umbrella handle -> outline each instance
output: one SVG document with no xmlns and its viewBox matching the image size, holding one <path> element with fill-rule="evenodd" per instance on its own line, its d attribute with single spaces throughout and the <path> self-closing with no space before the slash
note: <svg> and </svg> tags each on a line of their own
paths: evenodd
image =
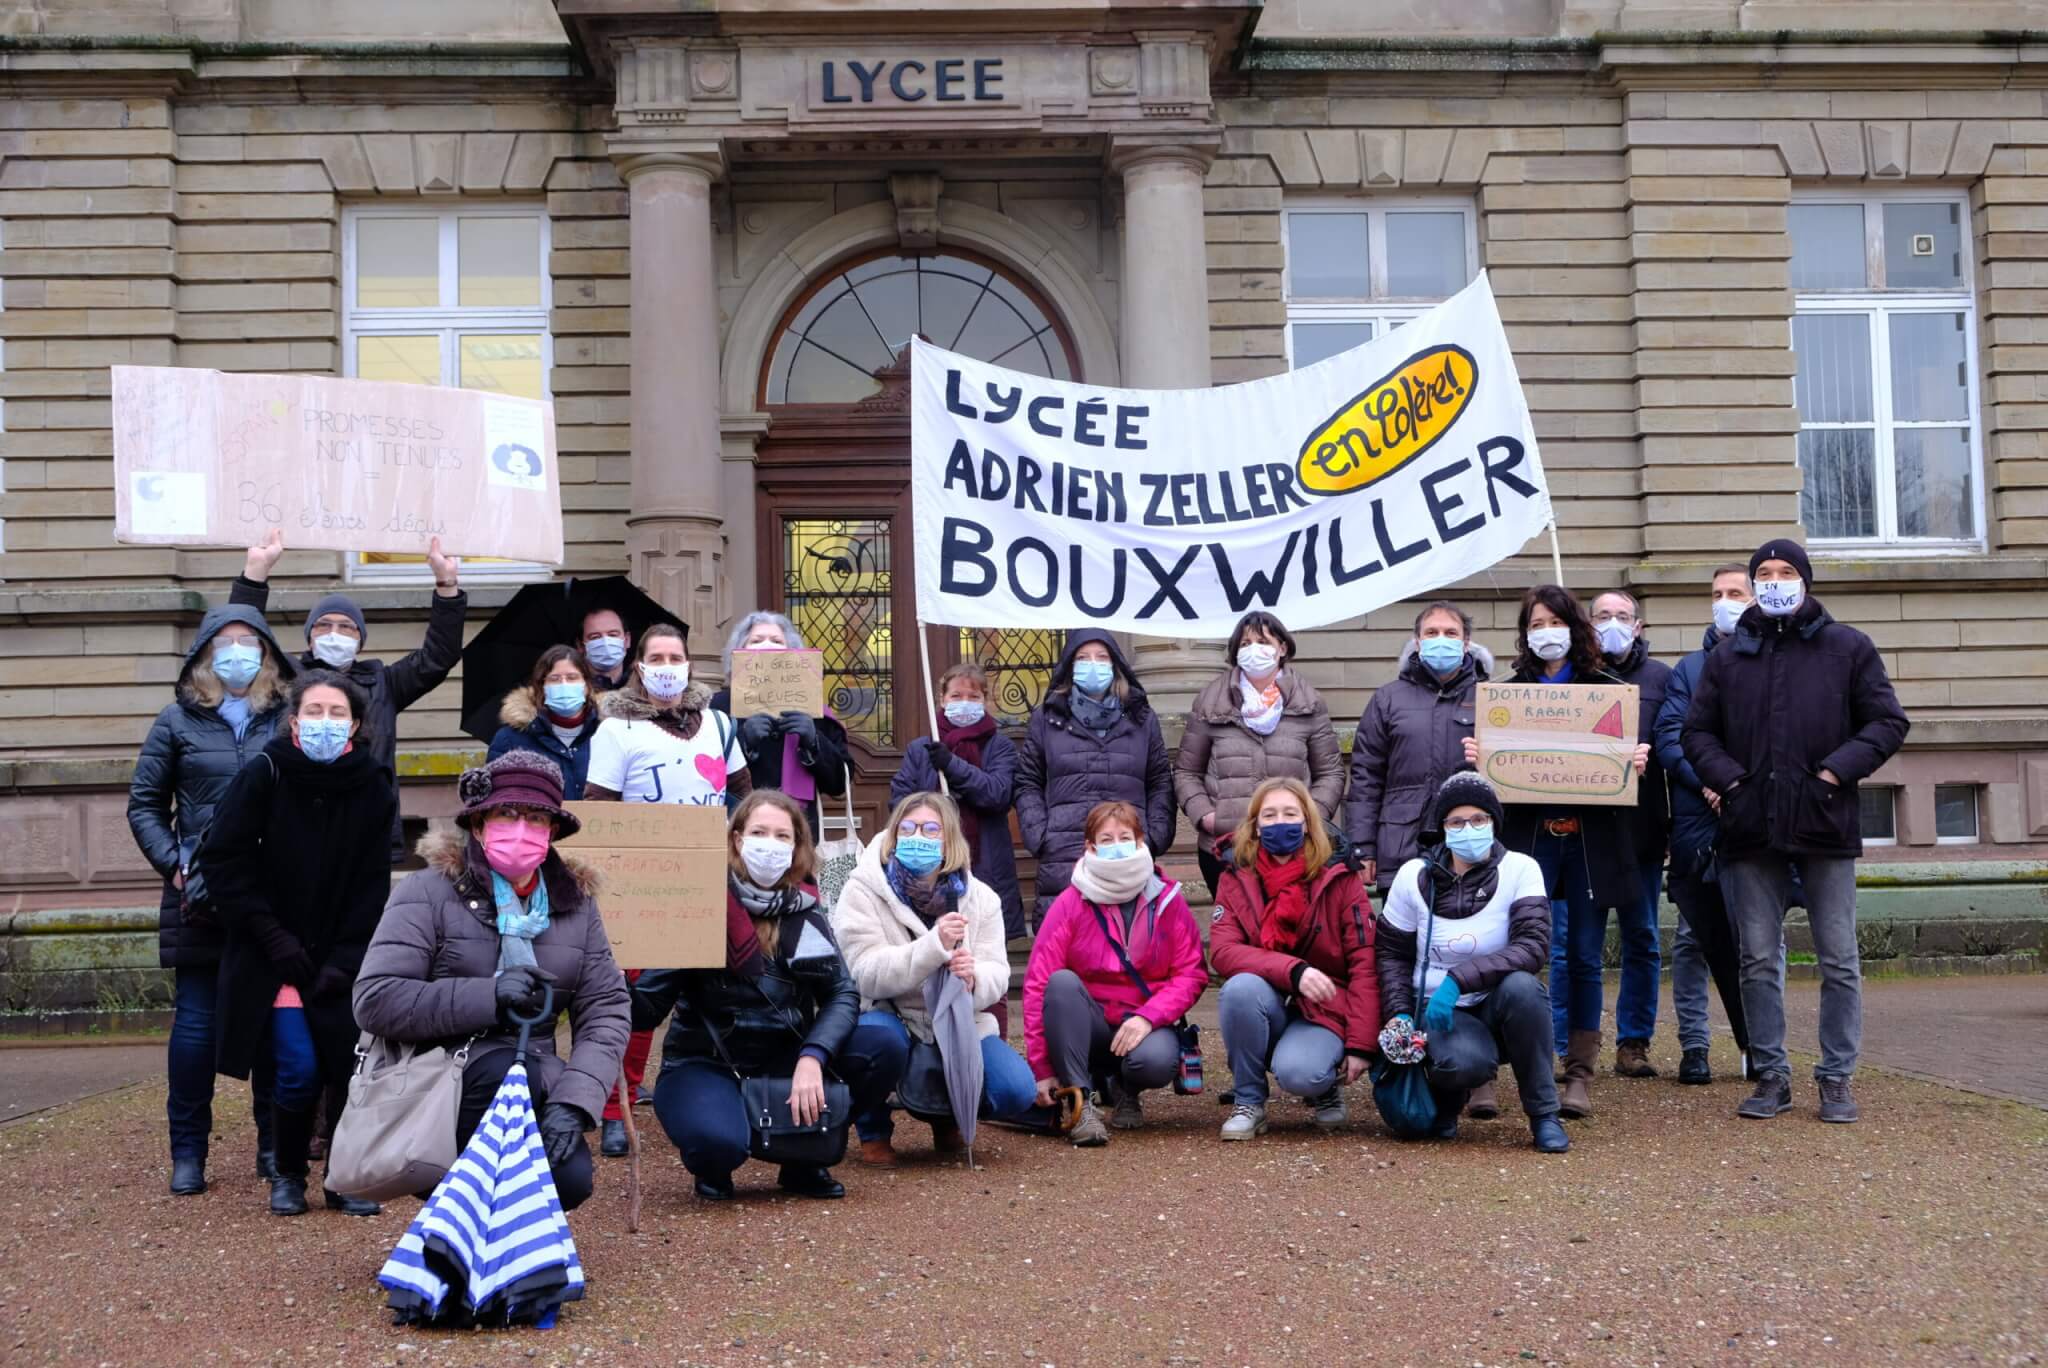
<svg viewBox="0 0 2048 1368">
<path fill-rule="evenodd" d="M 527 1052 L 531 1030 L 536 1025 L 552 1020 L 554 1013 L 554 993 L 552 984 L 543 983 L 543 1000 L 539 1011 L 531 1017 L 521 1015 L 515 1012 L 507 1012 L 508 1019 L 520 1027 L 515 1057 L 523 1061 Z"/>
</svg>

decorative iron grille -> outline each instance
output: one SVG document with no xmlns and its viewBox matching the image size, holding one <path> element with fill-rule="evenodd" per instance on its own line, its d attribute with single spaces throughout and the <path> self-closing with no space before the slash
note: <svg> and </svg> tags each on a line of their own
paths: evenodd
<svg viewBox="0 0 2048 1368">
<path fill-rule="evenodd" d="M 890 519 L 784 519 L 784 612 L 796 623 L 807 645 L 822 652 L 827 704 L 848 731 L 877 749 L 893 749 L 896 743 L 894 719 Z"/>
<path fill-rule="evenodd" d="M 990 674 L 991 709 L 1001 724 L 1020 725 L 1043 698 L 1064 647 L 1065 632 L 1055 629 L 988 629 L 962 628 L 959 635 L 960 658 L 978 660 Z"/>
</svg>

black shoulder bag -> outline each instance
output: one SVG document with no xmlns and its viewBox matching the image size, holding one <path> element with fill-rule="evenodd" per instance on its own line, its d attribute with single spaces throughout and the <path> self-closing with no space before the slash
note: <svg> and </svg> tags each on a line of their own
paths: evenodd
<svg viewBox="0 0 2048 1368">
<path fill-rule="evenodd" d="M 1174 1092 L 1183 1095 L 1198 1095 L 1204 1090 L 1203 1065 L 1198 1026 L 1184 1016 L 1170 1027 L 1175 1033 L 1180 1047 L 1180 1059 L 1173 1085 Z M 1112 935 L 1103 911 L 1091 901 L 1086 901 L 1104 938 L 1116 953 L 1124 971 L 1145 998 L 1149 999 L 1152 993 L 1148 983 L 1137 970 L 1121 942 Z"/>
<path fill-rule="evenodd" d="M 756 1159 L 780 1165 L 835 1166 L 845 1155 L 852 1118 L 851 1090 L 844 1082 L 828 1076 L 823 1081 L 824 1105 L 816 1121 L 808 1126 L 797 1123 L 789 1106 L 793 1082 L 791 1075 L 748 1077 L 736 1067 L 708 1013 L 691 1002 L 691 1009 L 706 1028 L 720 1061 L 737 1079 L 750 1130 L 750 1154 Z"/>
</svg>

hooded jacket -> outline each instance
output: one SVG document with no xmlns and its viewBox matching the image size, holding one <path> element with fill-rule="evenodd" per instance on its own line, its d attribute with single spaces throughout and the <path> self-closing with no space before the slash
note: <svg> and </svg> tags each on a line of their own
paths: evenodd
<svg viewBox="0 0 2048 1368">
<path fill-rule="evenodd" d="M 1791 617 L 1772 618 L 1754 604 L 1740 617 L 1730 639 L 1706 655 L 1681 731 L 1681 747 L 1701 783 L 1722 795 L 1718 835 L 1720 852 L 1733 858 L 1767 849 L 1789 855 L 1852 857 L 1862 854 L 1858 786 L 1900 749 L 1910 726 L 1873 643 L 1864 633 L 1835 621 L 1817 598 L 1808 597 Z M 1818 775 L 1825 768 L 1841 782 L 1832 785 Z"/>
<path fill-rule="evenodd" d="M 1088 629 L 1072 633 L 1053 673 L 1046 696 L 1031 715 L 1019 755 L 1015 802 L 1024 843 L 1038 859 L 1036 887 L 1041 900 L 1056 897 L 1068 886 L 1073 865 L 1083 851 L 1085 820 L 1090 809 L 1105 801 L 1128 801 L 1144 815 L 1146 843 L 1156 859 L 1171 847 L 1177 824 L 1172 767 L 1159 724 L 1143 690 L 1109 633 Z M 1071 707 L 1074 656 L 1082 646 L 1092 642 L 1107 646 L 1116 676 L 1128 692 L 1120 717 L 1104 739 L 1076 722 Z"/>
<path fill-rule="evenodd" d="M 1199 931 L 1177 883 L 1154 874 L 1141 895 L 1127 936 L 1120 908 L 1098 909 L 1073 887 L 1060 894 L 1042 920 L 1028 962 L 1023 997 L 1027 1058 L 1037 1079 L 1054 1076 L 1044 1034 L 1043 1009 L 1045 987 L 1053 974 L 1063 969 L 1076 973 L 1113 1028 L 1135 1013 L 1144 1016 L 1156 1029 L 1174 1024 L 1192 1008 L 1209 983 Z M 1143 995 L 1127 973 L 1108 936 L 1121 944 L 1151 992 Z"/>
<path fill-rule="evenodd" d="M 217 964 L 223 935 L 217 923 L 186 921 L 182 892 L 171 883 L 183 864 L 191 860 L 220 800 L 243 765 L 268 743 L 285 711 L 283 690 L 261 713 L 252 711 L 247 728 L 239 739 L 217 709 L 201 703 L 193 693 L 191 675 L 219 633 L 232 623 L 248 627 L 261 637 L 267 657 L 277 664 L 280 686 L 294 677 L 295 664 L 277 643 L 259 611 L 229 604 L 206 612 L 180 671 L 173 702 L 163 707 L 145 739 L 134 768 L 127 807 L 128 824 L 143 855 L 164 881 L 159 908 L 159 958 L 165 968 L 198 967 Z"/>
<path fill-rule="evenodd" d="M 954 800 L 978 818 L 971 869 L 976 879 L 987 885 L 1000 899 L 1006 933 L 1018 939 L 1028 934 L 1023 916 L 1011 819 L 1017 772 L 1017 749 L 999 728 L 982 742 L 982 765 L 974 766 L 956 753 L 943 770 Z M 890 783 L 890 808 L 912 793 L 938 791 L 940 775 L 926 747 L 913 742 L 907 749 L 901 765 Z"/>
<path fill-rule="evenodd" d="M 324 1081 L 338 1084 L 351 1072 L 357 1032 L 349 994 L 390 892 L 389 834 L 396 804 L 394 786 L 370 747 L 353 746 L 330 763 L 316 762 L 303 754 L 283 727 L 231 782 L 198 855 L 217 912 L 228 933 L 223 946 L 215 1028 L 219 1071 L 246 1078 L 269 1035 L 269 1011 L 284 979 L 270 957 L 266 939 L 281 929 L 305 952 L 315 972 L 299 987 Z"/>
<path fill-rule="evenodd" d="M 1344 807 L 1343 828 L 1358 859 L 1377 861 L 1376 883 L 1385 890 L 1401 865 L 1418 853 L 1427 813 L 1439 786 L 1450 774 L 1466 768 L 1462 742 L 1473 735 L 1475 685 L 1489 678 L 1496 663 L 1486 648 L 1470 642 L 1460 668 L 1448 679 L 1440 678 L 1421 661 L 1413 638 L 1403 647 L 1395 679 L 1377 689 L 1361 716 L 1352 748 L 1350 792 Z"/>
<path fill-rule="evenodd" d="M 494 995 L 500 941 L 490 871 L 479 846 L 461 828 L 436 824 L 417 845 L 427 867 L 407 876 L 392 893 L 363 961 L 353 995 L 355 1018 L 363 1030 L 404 1043 L 454 1046 L 476 1035 L 472 1052 L 516 1047 L 518 1030 L 501 1021 Z M 535 1027 L 531 1032 L 529 1066 L 539 1093 L 578 1108 L 594 1125 L 618 1077 L 629 1031 L 628 994 L 598 911 L 596 872 L 552 848 L 539 871 L 549 891 L 550 925 L 533 941 L 536 964 L 554 978 L 554 1009 L 568 1012 L 572 1043 L 567 1061 L 557 1055 L 553 1021 Z"/>
<path fill-rule="evenodd" d="M 1283 715 L 1272 733 L 1262 737 L 1245 726 L 1240 706 L 1239 670 L 1233 666 L 1211 681 L 1198 695 L 1189 713 L 1173 771 L 1176 798 L 1202 841 L 1228 841 L 1245 815 L 1253 792 L 1268 778 L 1293 778 L 1305 783 L 1326 821 L 1335 818 L 1344 794 L 1343 756 L 1324 701 L 1316 689 L 1291 665 L 1279 675 Z M 1200 836 L 1202 817 L 1215 813 L 1214 833 Z"/>
<path fill-rule="evenodd" d="M 430 594 L 430 610 L 422 646 L 389 663 L 359 654 L 344 673 L 369 696 L 362 727 L 379 767 L 391 776 L 394 800 L 398 797 L 395 767 L 397 716 L 443 683 L 461 657 L 467 600 L 465 592 L 443 597 L 438 592 Z M 253 607 L 259 615 L 266 612 L 270 586 L 238 575 L 231 584 L 229 603 Z M 404 847 L 398 804 L 395 800 L 389 854 L 394 861 L 402 854 Z M 300 669 L 327 668 L 308 648 L 297 657 Z"/>
<path fill-rule="evenodd" d="M 1219 882 L 1208 942 L 1212 968 L 1222 979 L 1248 972 L 1266 981 L 1311 1023 L 1337 1034 L 1348 1054 L 1364 1057 L 1377 1052 L 1377 1038 L 1382 1022 L 1375 958 L 1374 912 L 1364 886 L 1348 868 L 1333 861 L 1308 881 L 1309 916 L 1295 944 L 1267 950 L 1260 930 L 1269 900 L 1256 869 L 1230 865 Z M 1336 983 L 1339 993 L 1327 1003 L 1317 1004 L 1297 993 L 1301 974 L 1312 966 Z"/>
<path fill-rule="evenodd" d="M 931 973 L 944 969 L 951 958 L 934 931 L 894 894 L 879 855 L 886 833 L 869 842 L 830 916 L 848 970 L 860 992 L 862 1009 L 893 1010 L 916 1040 L 931 1041 L 934 1037 L 922 990 Z M 936 910 L 938 916 L 957 909 L 968 921 L 967 945 L 975 960 L 975 984 L 971 994 L 978 1035 L 993 1036 L 999 1032 L 990 1008 L 1003 999 L 1008 990 L 1010 968 L 1000 902 L 985 883 L 970 875 L 958 905 Z"/>
<path fill-rule="evenodd" d="M 554 761 L 563 774 L 563 801 L 577 801 L 584 797 L 591 741 L 603 717 L 598 707 L 590 707 L 573 746 L 565 745 L 536 706 L 530 690 L 522 686 L 507 693 L 500 707 L 500 728 L 490 743 L 488 758 L 493 760 L 513 750 L 535 751 Z"/>
</svg>

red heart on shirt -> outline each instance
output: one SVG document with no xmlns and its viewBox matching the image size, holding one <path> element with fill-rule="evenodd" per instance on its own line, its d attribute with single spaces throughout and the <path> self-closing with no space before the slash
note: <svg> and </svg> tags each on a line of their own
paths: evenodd
<svg viewBox="0 0 2048 1368">
<path fill-rule="evenodd" d="M 695 759 L 695 766 L 700 775 L 715 789 L 724 790 L 727 780 L 727 766 L 722 757 L 707 755 L 698 755 Z"/>
</svg>

